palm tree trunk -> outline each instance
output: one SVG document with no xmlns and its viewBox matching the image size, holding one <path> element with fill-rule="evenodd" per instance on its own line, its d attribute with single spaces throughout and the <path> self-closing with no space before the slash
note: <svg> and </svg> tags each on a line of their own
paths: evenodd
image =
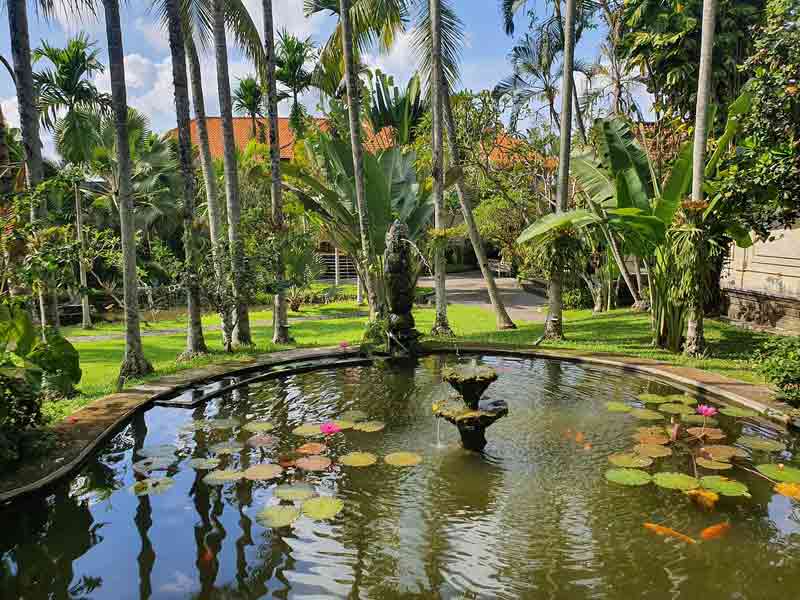
<svg viewBox="0 0 800 600">
<path fill-rule="evenodd" d="M 244 285 L 243 276 L 244 259 L 240 231 L 240 218 L 241 212 L 235 140 L 234 136 L 232 103 L 230 89 L 224 6 L 224 0 L 213 0 L 213 31 L 217 69 L 217 78 L 223 134 L 224 152 L 223 156 L 227 207 L 229 247 L 234 294 L 236 301 L 235 325 L 230 343 L 242 345 L 252 345 L 252 340 L 247 303 L 243 293 Z"/>
<path fill-rule="evenodd" d="M 284 233 L 284 217 L 282 208 L 280 150 L 280 142 L 278 126 L 278 101 L 275 74 L 276 64 L 272 7 L 272 0 L 263 0 L 264 30 L 265 51 L 267 62 L 266 84 L 268 99 L 269 140 L 271 167 L 271 183 L 272 217 L 274 225 L 280 234 Z M 291 340 L 289 335 L 285 292 L 279 291 L 274 295 L 273 318 L 273 343 L 280 344 L 288 344 Z M 278 260 L 276 267 L 276 278 L 281 281 L 285 275 L 282 259 Z"/>
<path fill-rule="evenodd" d="M 569 189 L 569 177 L 571 142 L 573 71 L 574 66 L 575 14 L 575 0 L 566 0 L 566 5 L 564 31 L 564 61 L 561 92 L 562 104 L 560 128 L 560 149 L 556 212 L 564 212 L 567 208 Z M 548 286 L 549 312 L 545 328 L 545 337 L 551 339 L 563 339 L 563 329 L 562 274 L 557 272 L 552 274 Z"/>
<path fill-rule="evenodd" d="M 78 239 L 81 256 L 78 262 L 79 268 L 79 279 L 81 290 L 82 329 L 92 329 L 92 324 L 89 299 L 87 269 L 84 261 L 84 257 L 86 250 L 85 238 L 83 232 L 83 225 L 82 202 L 81 202 L 79 185 L 76 182 L 74 187 L 76 222 L 76 234 Z"/>
<path fill-rule="evenodd" d="M 151 372 L 153 368 L 144 355 L 140 332 L 136 262 L 136 247 L 134 227 L 133 206 L 131 191 L 131 168 L 130 149 L 128 139 L 128 112 L 124 64 L 124 54 L 118 0 L 103 0 L 107 35 L 112 102 L 115 119 L 115 130 L 118 171 L 118 196 L 123 263 L 123 291 L 126 322 L 125 343 L 125 352 L 118 379 L 118 389 L 122 387 L 127 379 L 139 377 Z"/>
<path fill-rule="evenodd" d="M 456 182 L 456 189 L 464 219 L 473 249 L 486 284 L 487 290 L 496 318 L 496 326 L 498 330 L 515 329 L 516 326 L 508 314 L 501 298 L 492 272 L 489 267 L 485 249 L 476 224 L 472 210 L 472 206 L 463 177 L 459 177 Z M 461 168 L 461 157 L 457 142 L 455 120 L 453 114 L 448 90 L 444 88 L 443 93 L 442 103 L 452 166 L 456 168 Z"/>
<path fill-rule="evenodd" d="M 432 131 L 434 218 L 434 225 L 437 230 L 443 229 L 444 195 L 444 166 L 442 110 L 443 92 L 443 74 L 441 62 L 441 7 L 440 0 L 430 0 L 430 13 L 432 46 L 431 67 L 432 71 L 431 78 L 432 117 L 433 121 Z M 445 242 L 439 240 L 434 250 L 435 318 L 431 335 L 452 336 L 453 333 L 449 325 L 447 313 L 446 278 L 446 249 Z"/>
<path fill-rule="evenodd" d="M 364 186 L 363 161 L 363 150 L 360 133 L 360 108 L 359 91 L 353 46 L 353 35 L 350 12 L 351 0 L 340 0 L 340 22 L 349 118 L 349 123 L 354 170 L 354 178 L 362 251 L 363 255 L 362 260 L 366 267 L 364 281 L 372 318 L 381 314 L 383 310 L 378 297 L 374 275 L 372 271 L 374 260 L 369 228 L 369 223 Z"/>
<path fill-rule="evenodd" d="M 201 66 L 194 41 L 190 36 L 186 36 L 186 44 L 189 61 L 189 73 L 198 132 L 201 165 L 204 179 L 208 211 L 208 222 L 210 234 L 212 255 L 215 261 L 220 258 L 220 239 L 222 231 L 221 214 L 216 177 L 211 153 L 202 82 Z M 219 269 L 218 276 L 222 276 Z"/>
<path fill-rule="evenodd" d="M 712 59 L 716 21 L 717 0 L 704 0 L 700 56 L 699 77 L 696 104 L 693 156 L 692 201 L 702 203 L 707 137 L 707 122 L 711 91 Z M 684 352 L 690 356 L 698 356 L 703 354 L 705 347 L 703 315 L 703 304 L 699 299 L 701 295 L 696 289 L 689 312 L 686 341 Z M 700 226 L 699 219 L 700 211 L 692 211 L 690 218 L 695 221 L 695 225 Z M 700 239 L 696 242 L 701 245 L 704 241 Z M 699 253 L 703 251 L 698 248 L 695 252 Z"/>
<path fill-rule="evenodd" d="M 187 76 L 185 44 L 181 21 L 180 0 L 166 0 L 165 6 L 168 22 L 170 51 L 172 60 L 173 83 L 177 122 L 179 163 L 183 181 L 183 236 L 185 260 L 185 277 L 187 292 L 187 311 L 188 315 L 186 348 L 181 357 L 188 358 L 207 352 L 203 333 L 198 272 L 199 259 L 194 230 L 195 195 L 190 126 L 190 110 L 189 89 Z"/>
</svg>

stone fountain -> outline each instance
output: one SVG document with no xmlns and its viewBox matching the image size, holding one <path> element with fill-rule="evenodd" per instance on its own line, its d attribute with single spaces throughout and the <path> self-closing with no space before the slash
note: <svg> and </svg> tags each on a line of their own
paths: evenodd
<svg viewBox="0 0 800 600">
<path fill-rule="evenodd" d="M 458 428 L 461 438 L 462 446 L 466 449 L 481 452 L 486 445 L 485 430 L 499 419 L 507 415 L 508 409 L 506 402 L 499 400 L 482 399 L 483 392 L 498 378 L 497 372 L 489 367 L 472 364 L 446 368 L 442 372 L 443 379 L 451 385 L 455 392 L 445 400 L 433 404 L 434 416 L 447 420 Z"/>
</svg>

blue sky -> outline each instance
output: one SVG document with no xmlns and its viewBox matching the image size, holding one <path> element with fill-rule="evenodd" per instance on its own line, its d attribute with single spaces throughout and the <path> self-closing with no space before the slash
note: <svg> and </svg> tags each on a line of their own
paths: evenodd
<svg viewBox="0 0 800 600">
<path fill-rule="evenodd" d="M 149 115 L 153 129 L 162 132 L 175 126 L 169 53 L 166 36 L 157 20 L 147 9 L 149 2 L 141 0 L 130 0 L 122 9 L 129 103 Z M 454 0 L 454 4 L 465 25 L 466 35 L 462 66 L 462 86 L 475 90 L 493 87 L 509 70 L 507 56 L 515 40 L 505 35 L 497 3 L 493 0 Z M 82 30 L 98 42 L 104 61 L 106 56 L 104 21 L 89 14 L 78 17 L 60 14 L 50 21 L 42 20 L 31 7 L 29 16 L 32 47 L 36 47 L 42 39 L 57 45 Z M 306 19 L 302 11 L 303 0 L 273 0 L 276 27 L 284 27 L 297 35 L 310 36 L 318 42 L 325 41 L 332 30 L 334 20 L 322 16 Z M 398 81 L 404 81 L 414 70 L 414 60 L 411 50 L 410 35 L 402 35 L 389 55 L 370 54 L 366 58 L 367 63 L 395 76 Z M 202 58 L 207 110 L 210 115 L 219 114 L 213 55 L 206 53 Z M 7 119 L 16 126 L 18 120 L 16 97 L 10 78 L 3 70 L 0 74 L 0 102 Z M 232 85 L 253 70 L 240 53 L 232 49 L 230 59 Z M 602 32 L 592 31 L 584 36 L 577 54 L 589 58 L 595 57 Z M 7 32 L 7 15 L 2 10 L 0 53 L 10 59 L 10 44 Z M 261 26 L 260 9 L 262 0 L 245 0 L 257 24 Z M 313 112 L 318 100 L 311 92 L 303 101 Z M 98 86 L 108 89 L 108 72 L 98 78 Z M 518 32 L 524 32 L 528 20 L 519 18 Z M 46 153 L 52 155 L 52 145 L 45 139 Z M 281 113 L 285 115 L 289 107 L 281 106 Z M 530 6 L 542 5 L 540 0 Z"/>
</svg>

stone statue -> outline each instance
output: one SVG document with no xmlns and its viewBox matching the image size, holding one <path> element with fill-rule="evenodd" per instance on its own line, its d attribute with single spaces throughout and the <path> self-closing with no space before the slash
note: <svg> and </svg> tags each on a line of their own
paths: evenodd
<svg viewBox="0 0 800 600">
<path fill-rule="evenodd" d="M 414 354 L 420 334 L 415 330 L 415 323 L 412 313 L 415 295 L 416 280 L 413 275 L 414 265 L 410 243 L 408 239 L 408 227 L 400 221 L 394 221 L 386 236 L 386 247 L 384 255 L 384 266 L 389 309 L 388 320 L 389 348 L 390 353 Z"/>
</svg>

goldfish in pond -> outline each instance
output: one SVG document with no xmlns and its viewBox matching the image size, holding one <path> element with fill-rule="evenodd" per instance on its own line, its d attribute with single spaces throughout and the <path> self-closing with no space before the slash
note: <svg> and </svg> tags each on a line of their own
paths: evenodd
<svg viewBox="0 0 800 600">
<path fill-rule="evenodd" d="M 660 536 L 675 538 L 687 543 L 696 544 L 697 542 L 692 538 L 674 530 L 668 527 L 646 522 L 644 525 L 645 528 Z"/>
<path fill-rule="evenodd" d="M 707 510 L 713 510 L 719 499 L 719 495 L 713 491 L 701 489 L 697 489 L 693 490 L 690 490 L 684 493 L 697 505 Z"/>
<path fill-rule="evenodd" d="M 701 531 L 700 536 L 703 540 L 709 540 L 718 539 L 726 535 L 731 526 L 729 522 L 723 522 L 706 528 Z"/>
<path fill-rule="evenodd" d="M 576 443 L 580 444 L 584 443 L 585 439 L 585 435 L 581 432 L 577 432 L 575 435 L 575 439 Z"/>
</svg>

